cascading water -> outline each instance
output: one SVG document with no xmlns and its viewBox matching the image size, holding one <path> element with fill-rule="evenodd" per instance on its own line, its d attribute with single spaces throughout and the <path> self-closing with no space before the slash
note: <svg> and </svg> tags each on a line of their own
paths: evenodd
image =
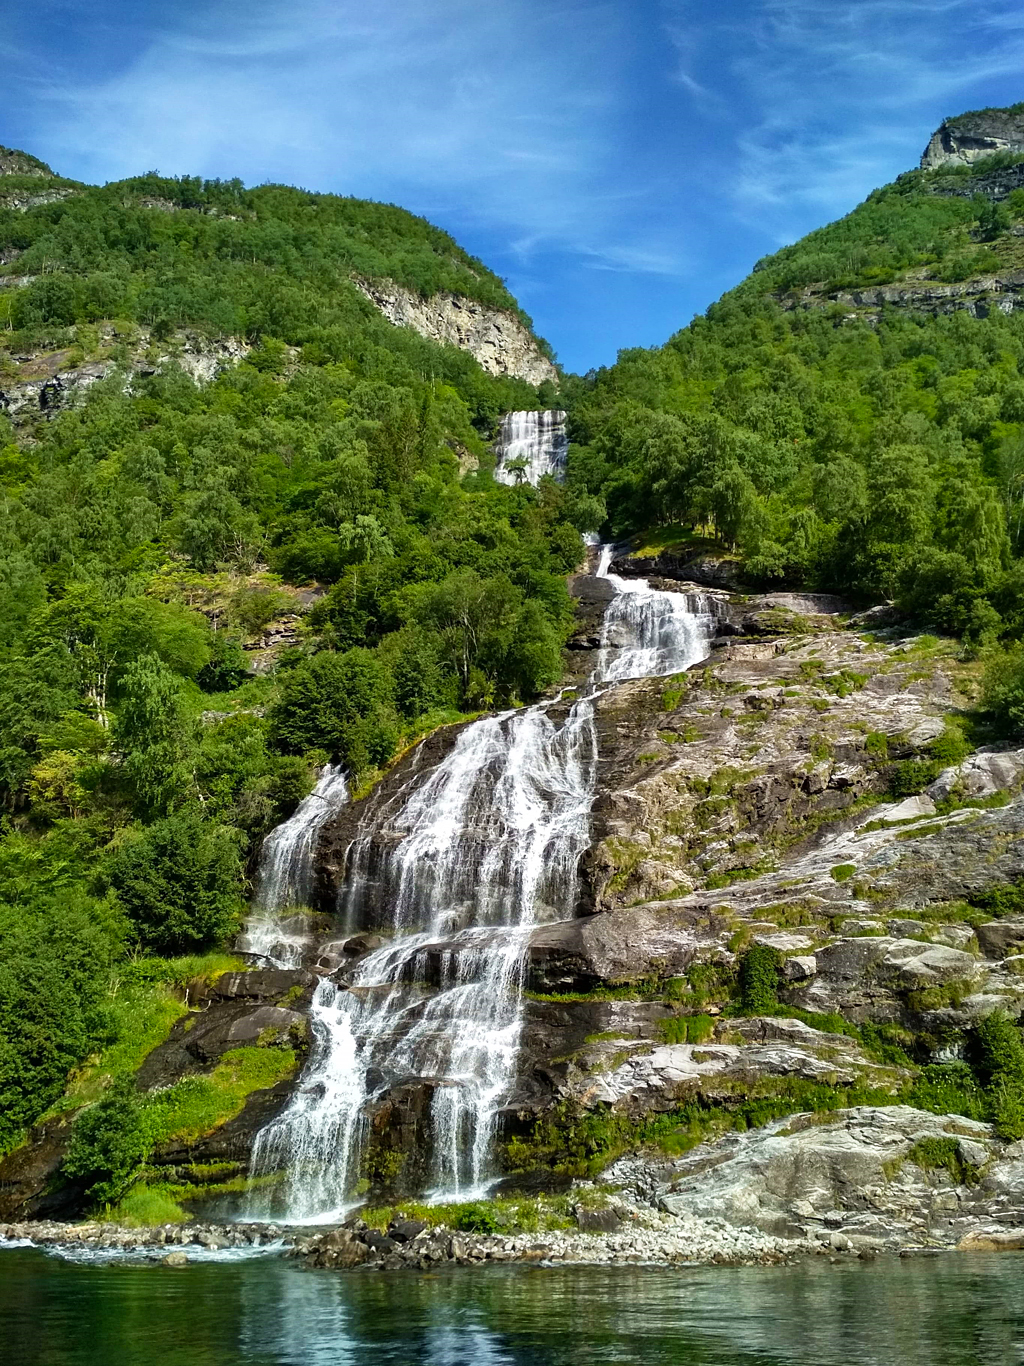
<svg viewBox="0 0 1024 1366">
<path fill-rule="evenodd" d="M 597 576 L 608 579 L 616 591 L 604 613 L 596 680 L 612 682 L 633 678 L 662 676 L 686 670 L 704 656 L 707 641 L 713 628 L 713 599 L 702 593 L 653 590 L 646 580 L 620 577 L 609 570 L 616 547 L 608 545 L 600 547 Z"/>
<path fill-rule="evenodd" d="M 300 804 L 292 816 L 271 832 L 263 842 L 253 902 L 253 912 L 239 941 L 239 950 L 284 967 L 298 967 L 309 944 L 301 914 L 286 919 L 282 913 L 289 910 L 300 911 L 311 904 L 313 889 L 313 857 L 317 838 L 322 827 L 348 799 L 345 775 L 341 767 L 328 765 L 321 774 L 313 790 Z"/>
<path fill-rule="evenodd" d="M 536 486 L 542 476 L 549 474 L 560 480 L 564 475 L 568 446 L 566 430 L 566 412 L 559 410 L 517 411 L 505 414 L 496 446 L 497 462 L 494 477 L 500 482 L 511 485 L 522 481 Z"/>
<path fill-rule="evenodd" d="M 394 938 L 362 959 L 344 983 L 322 978 L 311 1009 L 314 1046 L 300 1086 L 285 1111 L 259 1134 L 252 1154 L 253 1175 L 284 1171 L 284 1181 L 262 1213 L 281 1212 L 294 1221 L 331 1221 L 350 1204 L 370 1118 L 378 1102 L 401 1086 L 430 1087 L 434 1195 L 465 1199 L 487 1188 L 495 1123 L 512 1090 L 522 1021 L 522 976 L 529 931 L 541 921 L 572 917 L 578 897 L 578 863 L 588 844 L 597 755 L 594 707 L 598 684 L 623 678 L 682 671 L 702 657 L 709 632 L 703 602 L 610 575 L 610 548 L 601 548 L 597 572 L 616 586 L 592 683 L 566 711 L 547 701 L 466 725 L 447 757 L 420 782 L 414 777 L 350 849 L 344 910 L 351 929 L 358 928 L 360 903 L 372 882 L 377 902 L 391 906 Z M 372 836 L 384 831 L 386 852 L 373 867 Z M 301 857 L 309 863 L 315 829 Z"/>
</svg>

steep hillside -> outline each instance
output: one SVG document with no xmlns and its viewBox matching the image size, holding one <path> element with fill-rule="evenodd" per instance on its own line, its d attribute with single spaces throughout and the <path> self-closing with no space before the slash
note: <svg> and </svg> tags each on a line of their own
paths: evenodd
<svg viewBox="0 0 1024 1366">
<path fill-rule="evenodd" d="M 236 930 L 261 837 L 296 806 L 329 756 L 365 785 L 414 737 L 481 707 L 534 695 L 558 680 L 571 610 L 563 578 L 581 559 L 580 515 L 558 489 L 507 488 L 493 481 L 490 443 L 505 411 L 545 406 L 555 373 L 503 283 L 440 230 L 398 208 L 289 188 L 145 176 L 97 188 L 62 180 L 34 157 L 2 149 L 0 162 L 0 803 L 0 1151 L 63 1094 L 69 1071 L 93 1055 L 95 1063 L 63 1103 L 73 1105 L 134 1066 L 180 1013 L 184 985 L 232 964 L 219 952 Z M 483 336 L 432 338 L 388 320 L 366 291 L 385 290 L 484 317 Z M 281 1079 L 272 1064 L 245 1052 L 223 1084 L 234 1096 Z M 523 368 L 547 381 L 544 394 L 514 373 Z"/>
<path fill-rule="evenodd" d="M 117 1218 L 156 1225 L 202 1208 L 313 1218 L 369 1195 L 388 1240 L 357 1224 L 311 1249 L 329 1265 L 401 1265 L 412 1200 L 427 1189 L 545 1191 L 602 1176 L 623 1194 L 573 1215 L 582 1229 L 656 1218 L 677 1255 L 723 1255 L 722 1222 L 808 1252 L 1017 1244 L 1024 1140 L 1024 798 L 1024 323 L 1015 307 L 935 309 L 914 290 L 973 288 L 1020 243 L 1016 152 L 999 160 L 909 173 L 842 220 L 778 254 L 662 348 L 623 352 L 615 366 L 560 383 L 572 435 L 565 482 L 498 484 L 487 444 L 503 411 L 552 406 L 556 390 L 500 372 L 538 359 L 502 285 L 435 230 L 398 210 L 285 189 L 142 179 L 100 189 L 51 182 L 46 167 L 11 159 L 19 203 L 0 216 L 7 316 L 0 692 L 0 1218 L 114 1207 Z M 458 1229 L 511 1232 L 504 1207 L 469 1204 Z M 261 844 L 265 874 L 243 937 L 236 936 Z M 844 296 L 867 288 L 896 290 L 882 304 Z M 585 556 L 581 533 L 601 529 L 609 543 Z M 551 1213 L 515 1206 L 526 1233 Z"/>
<path fill-rule="evenodd" d="M 851 214 L 760 262 L 745 281 L 661 348 L 623 352 L 616 365 L 572 383 L 569 488 L 603 501 L 613 535 L 647 532 L 636 544 L 648 566 L 660 549 L 679 567 L 714 560 L 716 580 L 844 592 L 863 602 L 886 599 L 976 646 L 1003 636 L 1016 640 L 1023 619 L 1019 565 L 1024 447 L 1024 327 L 1018 305 L 1024 274 L 1024 161 L 1017 152 L 962 165 L 912 172 L 873 194 Z"/>
</svg>

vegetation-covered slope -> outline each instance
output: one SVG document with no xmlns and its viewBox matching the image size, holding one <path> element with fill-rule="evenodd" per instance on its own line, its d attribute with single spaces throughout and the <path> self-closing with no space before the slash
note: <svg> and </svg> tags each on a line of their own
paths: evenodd
<svg viewBox="0 0 1024 1366">
<path fill-rule="evenodd" d="M 203 970 L 203 963 L 162 964 L 161 958 L 204 953 L 227 941 L 238 921 L 254 848 L 310 787 L 315 767 L 333 754 L 362 782 L 417 733 L 493 702 L 530 696 L 557 680 L 570 610 L 563 577 L 581 558 L 578 512 L 559 489 L 505 488 L 490 478 L 487 447 L 500 413 L 550 399 L 520 381 L 487 376 L 471 356 L 388 324 L 350 282 L 351 275 L 386 276 L 425 293 L 447 288 L 505 309 L 515 305 L 502 284 L 438 229 L 396 208 L 276 187 L 145 177 L 95 189 L 55 180 L 33 159 L 8 156 L 1 182 L 19 203 L 60 191 L 65 197 L 0 212 L 0 389 L 14 395 L 27 376 L 103 369 L 80 403 L 49 406 L 0 425 L 0 1151 L 61 1094 L 70 1067 L 147 1029 L 140 990 L 163 1012 L 160 985 Z M 201 388 L 173 360 L 227 338 L 248 357 Z M 254 676 L 249 661 L 267 628 L 283 617 L 274 669 Z"/>
<path fill-rule="evenodd" d="M 975 644 L 1005 635 L 1016 640 L 1024 624 L 1024 580 L 1020 566 L 1024 453 L 1024 324 L 1018 311 L 931 313 L 898 287 L 867 316 L 829 293 L 931 274 L 952 282 L 1023 260 L 1024 190 L 995 194 L 991 159 L 968 168 L 909 173 L 842 219 L 761 262 L 749 278 L 661 348 L 623 352 L 616 365 L 573 382 L 570 487 L 604 499 L 612 532 L 622 535 L 661 522 L 661 544 L 703 534 L 740 557 L 748 582 L 837 590 L 866 601 L 889 598 Z M 974 182 L 987 187 L 988 198 L 971 192 Z"/>
</svg>

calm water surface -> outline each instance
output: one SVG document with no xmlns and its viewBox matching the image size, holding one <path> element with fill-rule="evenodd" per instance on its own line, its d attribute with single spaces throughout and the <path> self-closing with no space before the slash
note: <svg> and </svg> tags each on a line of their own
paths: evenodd
<svg viewBox="0 0 1024 1366">
<path fill-rule="evenodd" d="M 946 1257 L 932 1260 L 771 1269 L 513 1268 L 422 1275 L 306 1271 L 278 1259 L 187 1266 L 71 1263 L 32 1249 L 0 1251 L 0 1362 L 29 1366 L 359 1366 L 588 1366 L 592 1363 L 640 1363 L 647 1366 L 1002 1366 L 1024 1362 L 1024 1255 Z"/>
</svg>

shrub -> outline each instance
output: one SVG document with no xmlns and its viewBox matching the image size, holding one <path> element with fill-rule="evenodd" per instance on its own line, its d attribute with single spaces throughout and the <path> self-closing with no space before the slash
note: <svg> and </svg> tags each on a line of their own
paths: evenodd
<svg viewBox="0 0 1024 1366">
<path fill-rule="evenodd" d="M 777 993 L 782 957 L 775 948 L 764 945 L 755 945 L 746 952 L 740 966 L 741 1005 L 745 1013 L 753 1015 L 772 1012 L 777 1004 Z"/>
<path fill-rule="evenodd" d="M 911 1149 L 907 1155 L 908 1159 L 924 1170 L 945 1169 L 957 1185 L 975 1185 L 981 1177 L 978 1168 L 964 1157 L 957 1138 L 922 1138 Z"/>
<path fill-rule="evenodd" d="M 109 860 L 106 874 L 131 922 L 138 941 L 149 950 L 170 955 L 192 953 L 224 942 L 235 929 L 241 909 L 241 863 L 236 836 L 227 828 L 206 820 L 196 808 L 191 808 L 143 829 L 135 826 Z"/>
<path fill-rule="evenodd" d="M 961 1114 L 972 1119 L 983 1120 L 987 1118 L 987 1102 L 985 1094 L 969 1066 L 963 1063 L 933 1064 L 925 1066 L 901 1098 L 904 1103 L 939 1114 Z"/>
<path fill-rule="evenodd" d="M 75 1121 L 69 1148 L 62 1165 L 63 1175 L 84 1183 L 86 1198 L 97 1204 L 110 1203 L 120 1198 L 136 1178 L 151 1146 L 143 1107 L 130 1078 L 122 1078 L 114 1082 L 105 1098 L 82 1112 Z"/>
</svg>

